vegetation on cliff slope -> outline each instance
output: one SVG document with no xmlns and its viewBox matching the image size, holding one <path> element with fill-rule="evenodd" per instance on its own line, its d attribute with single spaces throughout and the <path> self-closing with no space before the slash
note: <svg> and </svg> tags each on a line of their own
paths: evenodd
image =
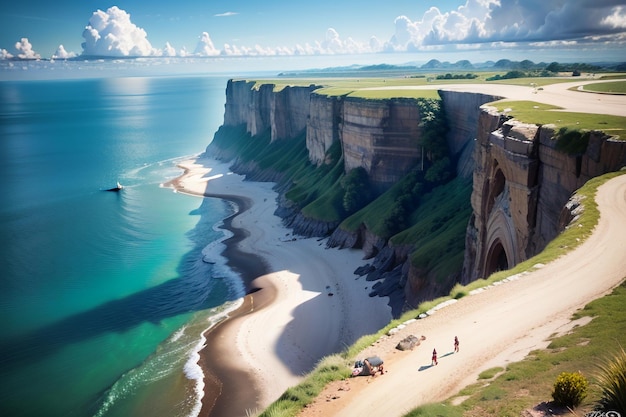
<svg viewBox="0 0 626 417">
<path fill-rule="evenodd" d="M 366 171 L 360 167 L 345 174 L 340 142 L 335 142 L 327 152 L 324 165 L 316 166 L 309 162 L 304 135 L 294 139 L 271 142 L 269 131 L 253 137 L 246 132 L 245 126 L 220 128 L 209 147 L 228 160 L 236 159 L 235 167 L 240 167 L 253 179 L 276 181 L 294 210 L 311 220 L 339 224 L 342 229 L 355 233 L 364 225 L 371 233 L 385 240 L 393 238 L 393 244 L 411 246 L 417 248 L 409 258 L 417 268 L 441 280 L 460 270 L 463 257 L 465 228 L 471 212 L 469 201 L 472 186 L 466 181 L 455 181 L 447 185 L 454 177 L 454 165 L 450 158 L 446 141 L 447 125 L 441 99 L 420 98 L 416 100 L 421 119 L 421 134 L 417 144 L 423 150 L 424 158 L 403 178 L 382 195 L 375 196 L 369 184 Z"/>
<path fill-rule="evenodd" d="M 410 255 L 411 264 L 423 271 L 428 271 L 428 275 L 441 284 L 446 278 L 459 272 L 463 263 L 465 247 L 465 235 L 469 218 L 472 212 L 470 201 L 472 189 L 472 182 L 468 179 L 456 178 L 450 182 L 436 188 L 422 199 L 422 204 L 411 214 L 411 226 L 391 238 L 391 242 L 395 245 L 412 245 L 415 249 Z M 445 258 L 445 262 L 440 261 Z"/>
<path fill-rule="evenodd" d="M 296 138 L 271 142 L 269 131 L 252 137 L 243 125 L 235 127 L 220 127 L 208 149 L 218 157 L 227 160 L 235 160 L 235 170 L 243 170 L 250 178 L 277 182 L 280 189 L 285 191 L 285 197 L 300 211 L 310 219 L 328 222 L 338 222 L 369 201 L 366 183 L 359 184 L 358 174 L 344 176 L 344 165 L 339 142 L 334 143 L 326 154 L 326 163 L 318 167 L 309 163 L 304 134 Z"/>
</svg>

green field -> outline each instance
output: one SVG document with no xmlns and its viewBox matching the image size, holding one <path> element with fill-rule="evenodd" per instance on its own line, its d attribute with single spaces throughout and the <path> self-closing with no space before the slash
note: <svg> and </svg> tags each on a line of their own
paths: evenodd
<svg viewBox="0 0 626 417">
<path fill-rule="evenodd" d="M 614 94 L 626 94 L 626 81 L 618 81 L 616 82 L 596 83 L 583 86 L 583 91 L 590 92 L 594 92 Z"/>
<path fill-rule="evenodd" d="M 522 122 L 543 125 L 550 124 L 555 125 L 557 129 L 564 128 L 571 130 L 585 131 L 592 130 L 600 130 L 610 135 L 619 137 L 626 141 L 626 116 L 622 117 L 618 116 L 585 113 L 563 112 L 561 108 L 541 103 L 530 101 L 499 101 L 490 104 L 497 108 L 499 112 L 503 112 L 517 120 Z"/>
</svg>

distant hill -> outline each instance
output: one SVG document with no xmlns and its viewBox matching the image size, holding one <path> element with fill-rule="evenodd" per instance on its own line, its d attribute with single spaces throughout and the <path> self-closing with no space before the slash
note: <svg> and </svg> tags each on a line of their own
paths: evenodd
<svg viewBox="0 0 626 417">
<path fill-rule="evenodd" d="M 403 64 L 396 64 L 354 65 L 301 70 L 297 71 L 279 73 L 279 77 L 290 77 L 337 76 L 400 75 L 408 72 L 445 71 L 489 70 L 498 71 L 509 71 L 513 70 L 528 71 L 540 71 L 544 70 L 556 72 L 583 71 L 591 72 L 614 71 L 626 71 L 626 62 L 569 63 L 560 63 L 556 62 L 548 63 L 542 62 L 536 63 L 530 60 L 514 61 L 507 59 L 503 59 L 496 61 L 488 61 L 477 63 L 473 63 L 468 60 L 460 60 L 454 63 L 432 59 L 422 64 L 411 62 Z"/>
</svg>

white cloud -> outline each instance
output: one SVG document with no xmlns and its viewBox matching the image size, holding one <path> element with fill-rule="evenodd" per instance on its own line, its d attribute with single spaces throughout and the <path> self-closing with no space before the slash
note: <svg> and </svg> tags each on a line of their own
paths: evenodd
<svg viewBox="0 0 626 417">
<path fill-rule="evenodd" d="M 593 36 L 610 35 L 616 41 L 622 38 L 626 29 L 626 8 L 622 6 L 623 0 L 570 0 L 566 1 L 560 0 L 523 1 L 513 0 L 467 0 L 465 4 L 454 10 L 443 13 L 435 6 L 426 11 L 420 20 L 414 21 L 405 15 L 395 18 L 395 32 L 391 39 L 383 45 L 385 51 L 426 50 L 435 45 L 458 45 L 462 48 L 474 43 L 488 45 L 492 43 L 570 41 L 589 39 Z"/>
<path fill-rule="evenodd" d="M 234 12 L 229 12 L 231 11 L 223 13 L 215 14 L 214 17 L 228 17 L 237 15 L 240 13 Z"/>
<path fill-rule="evenodd" d="M 207 32 L 203 32 L 200 37 L 196 47 L 194 51 L 194 55 L 203 56 L 215 56 L 220 55 L 220 50 L 216 49 L 208 33 Z"/>
<path fill-rule="evenodd" d="M 177 55 L 175 48 L 173 48 L 169 42 L 166 42 L 162 52 L 162 55 L 172 57 Z"/>
<path fill-rule="evenodd" d="M 130 18 L 130 14 L 114 5 L 105 11 L 99 10 L 94 12 L 83 32 L 83 36 L 86 41 L 82 43 L 83 51 L 83 55 L 90 56 L 103 56 L 112 57 L 135 56 L 147 56 L 158 55 L 158 51 L 153 48 L 147 38 L 147 33 L 141 28 L 132 23 Z"/>
<path fill-rule="evenodd" d="M 66 51 L 63 45 L 59 45 L 59 46 L 56 51 L 52 56 L 53 59 L 65 59 L 77 57 L 75 52 L 70 52 Z"/>
<path fill-rule="evenodd" d="M 6 60 L 14 58 L 12 57 L 14 56 L 5 49 L 0 49 L 0 60 Z"/>
<path fill-rule="evenodd" d="M 313 48 L 308 45 L 304 48 L 300 47 L 295 48 L 302 54 L 304 52 L 309 55 L 314 54 L 327 54 L 331 55 L 336 54 L 356 54 L 372 52 L 372 42 L 366 43 L 359 42 L 350 37 L 342 39 L 337 31 L 333 28 L 328 28 L 326 32 L 324 41 L 315 43 L 317 44 Z"/>
<path fill-rule="evenodd" d="M 17 52 L 17 57 L 20 59 L 30 60 L 35 59 L 39 59 L 42 57 L 37 53 L 33 50 L 32 46 L 27 38 L 22 38 L 21 40 L 15 43 L 15 48 Z"/>
<path fill-rule="evenodd" d="M 437 7 L 431 7 L 416 21 L 405 15 L 398 16 L 394 21 L 394 34 L 386 43 L 373 36 L 363 43 L 350 37 L 344 38 L 333 28 L 327 29 L 322 40 L 289 46 L 236 45 L 226 43 L 221 48 L 215 46 L 208 32 L 201 33 L 193 53 L 184 47 L 177 51 L 168 41 L 162 49 L 153 48 L 148 40 L 146 31 L 132 23 L 130 14 L 116 6 L 94 12 L 83 32 L 82 56 L 129 57 L 158 56 L 174 57 L 203 56 L 207 57 L 230 56 L 302 56 L 352 54 L 384 52 L 462 50 L 493 47 L 514 48 L 520 46 L 565 47 L 574 48 L 577 43 L 581 46 L 595 43 L 602 44 L 623 45 L 626 40 L 626 6 L 623 0 L 465 0 L 464 4 L 453 10 L 443 11 Z M 26 37 L 15 44 L 15 52 L 0 49 L 0 59 L 39 59 L 40 55 L 36 53 Z M 61 44 L 51 58 L 64 59 L 73 57 L 76 53 L 66 51 Z M 238 12 L 227 11 L 212 16 L 217 17 L 236 16 Z"/>
<path fill-rule="evenodd" d="M 617 28 L 626 29 L 626 11 L 623 6 L 618 6 L 613 9 L 611 14 L 603 19 L 601 23 L 604 25 L 607 25 L 613 28 Z"/>
</svg>

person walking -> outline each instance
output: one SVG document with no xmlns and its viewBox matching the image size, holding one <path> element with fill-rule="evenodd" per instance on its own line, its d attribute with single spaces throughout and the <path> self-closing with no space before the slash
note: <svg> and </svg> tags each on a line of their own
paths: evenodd
<svg viewBox="0 0 626 417">
<path fill-rule="evenodd" d="M 455 353 L 459 352 L 459 341 L 457 336 L 455 336 L 454 339 L 454 351 Z"/>
<path fill-rule="evenodd" d="M 437 365 L 438 363 L 437 358 L 437 354 L 436 349 L 433 349 L 432 358 L 431 366 L 433 365 Z"/>
</svg>

